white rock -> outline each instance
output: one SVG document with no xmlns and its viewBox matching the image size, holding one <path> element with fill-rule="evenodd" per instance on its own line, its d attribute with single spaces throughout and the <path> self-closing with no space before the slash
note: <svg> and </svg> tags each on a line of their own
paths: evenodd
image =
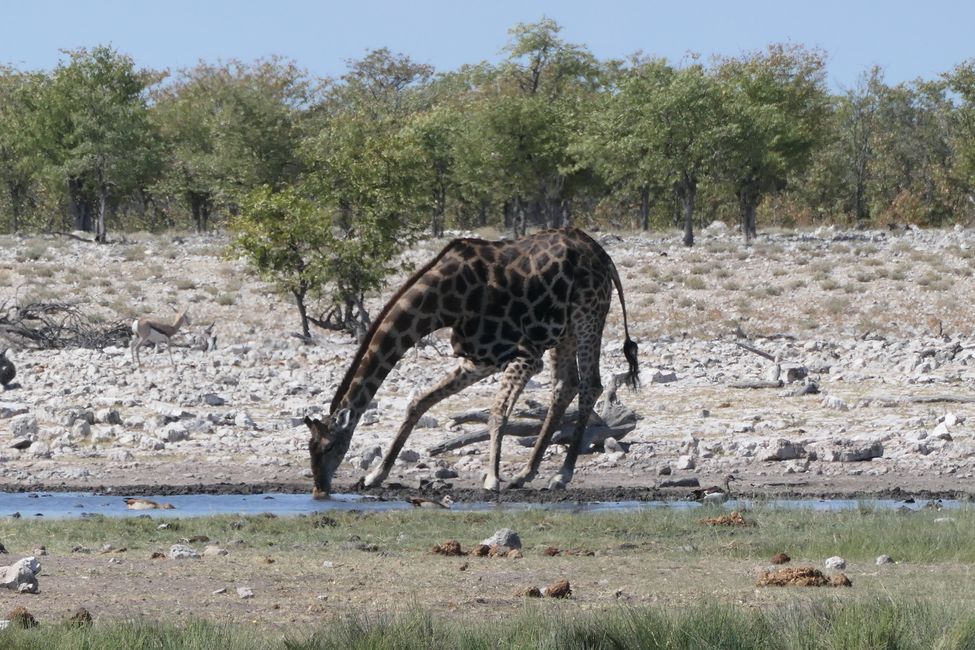
<svg viewBox="0 0 975 650">
<path fill-rule="evenodd" d="M 824 565 L 826 569 L 835 570 L 843 570 L 846 566 L 846 562 L 842 557 L 838 556 L 833 556 L 824 560 Z"/>
<path fill-rule="evenodd" d="M 405 449 L 400 452 L 398 459 L 406 463 L 413 463 L 418 462 L 420 458 L 420 454 L 416 450 L 410 449 Z"/>
<path fill-rule="evenodd" d="M 201 555 L 191 547 L 183 544 L 175 544 L 170 547 L 168 557 L 171 559 L 200 559 Z"/>
<path fill-rule="evenodd" d="M 30 412 L 28 406 L 24 404 L 11 402 L 0 402 L 0 419 L 5 419 Z"/>
<path fill-rule="evenodd" d="M 502 528 L 497 531 L 490 537 L 485 539 L 481 543 L 488 546 L 493 546 L 495 545 L 506 546 L 511 549 L 522 548 L 522 543 L 518 534 L 513 530 L 506 528 Z"/>
<path fill-rule="evenodd" d="M 203 403 L 209 406 L 221 406 L 225 404 L 226 400 L 222 397 L 214 393 L 207 393 L 202 396 Z"/>
<path fill-rule="evenodd" d="M 32 555 L 21 559 L 9 566 L 0 568 L 0 587 L 23 593 L 38 593 L 38 588 L 37 574 L 41 571 L 41 565 Z"/>
<path fill-rule="evenodd" d="M 183 441 L 189 439 L 189 433 L 186 427 L 180 422 L 172 422 L 163 427 L 161 434 L 164 442 L 170 443 Z"/>
<path fill-rule="evenodd" d="M 238 595 L 241 599 L 249 599 L 254 597 L 254 593 L 252 589 L 248 587 L 237 587 L 236 591 Z"/>
<path fill-rule="evenodd" d="M 878 556 L 875 561 L 876 565 L 892 564 L 896 562 L 889 555 L 883 554 Z"/>
<path fill-rule="evenodd" d="M 676 463 L 676 468 L 679 470 L 687 470 L 694 469 L 696 465 L 693 457 L 689 455 L 680 455 Z"/>
<path fill-rule="evenodd" d="M 236 414 L 234 421 L 234 425 L 239 428 L 254 429 L 256 428 L 256 424 L 249 414 L 243 411 Z"/>
<path fill-rule="evenodd" d="M 845 401 L 834 395 L 828 395 L 823 398 L 821 403 L 823 407 L 836 410 L 845 411 L 849 410 L 849 407 Z"/>
<path fill-rule="evenodd" d="M 21 438 L 25 438 L 37 434 L 38 430 L 38 424 L 36 419 L 33 415 L 27 414 L 23 414 L 12 418 L 10 422 L 10 432 L 14 437 Z"/>
</svg>

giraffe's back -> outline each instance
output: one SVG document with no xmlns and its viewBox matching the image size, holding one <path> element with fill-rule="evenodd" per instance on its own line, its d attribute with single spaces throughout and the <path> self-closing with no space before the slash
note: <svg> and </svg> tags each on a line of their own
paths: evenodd
<svg viewBox="0 0 975 650">
<path fill-rule="evenodd" d="M 432 269 L 438 280 L 429 290 L 438 294 L 446 324 L 454 328 L 454 346 L 456 354 L 476 361 L 502 364 L 521 354 L 537 355 L 554 346 L 566 334 L 572 310 L 597 308 L 608 309 L 608 299 L 612 286 L 608 271 L 609 257 L 599 245 L 581 231 L 574 229 L 560 229 L 541 232 L 519 240 L 490 241 L 477 239 L 462 239 L 451 242 Z"/>
</svg>

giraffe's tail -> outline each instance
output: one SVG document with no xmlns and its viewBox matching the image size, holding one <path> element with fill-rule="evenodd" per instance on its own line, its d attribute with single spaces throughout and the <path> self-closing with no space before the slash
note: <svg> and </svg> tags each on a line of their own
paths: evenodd
<svg viewBox="0 0 975 650">
<path fill-rule="evenodd" d="M 639 388 L 639 373 L 637 353 L 638 353 L 638 347 L 636 343 L 627 336 L 623 348 L 623 352 L 629 366 L 626 381 L 627 385 L 634 389 Z"/>
<path fill-rule="evenodd" d="M 629 337 L 626 309 L 623 291 L 621 281 L 615 265 L 609 257 L 609 265 L 612 272 L 612 279 L 618 294 L 622 310 L 625 340 L 623 347 L 623 353 L 629 367 L 626 380 L 626 384 L 633 389 L 639 388 L 638 344 Z"/>
</svg>

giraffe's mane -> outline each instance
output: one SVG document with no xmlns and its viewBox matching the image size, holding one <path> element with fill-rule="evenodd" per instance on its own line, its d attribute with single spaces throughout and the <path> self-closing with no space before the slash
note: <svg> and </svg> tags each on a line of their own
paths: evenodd
<svg viewBox="0 0 975 650">
<path fill-rule="evenodd" d="M 341 383 L 335 393 L 330 408 L 330 414 L 335 412 L 349 388 L 362 360 L 385 319 L 392 308 L 399 300 L 415 283 L 441 260 L 448 251 L 461 241 L 474 242 L 479 241 L 474 239 L 454 239 L 443 248 L 439 254 L 415 272 L 397 291 L 389 300 L 374 320 L 362 341 Z"/>
</svg>

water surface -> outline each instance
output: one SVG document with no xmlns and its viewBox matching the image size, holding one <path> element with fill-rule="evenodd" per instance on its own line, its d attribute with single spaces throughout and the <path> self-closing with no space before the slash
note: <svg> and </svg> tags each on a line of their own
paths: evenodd
<svg viewBox="0 0 975 650">
<path fill-rule="evenodd" d="M 22 517 L 75 518 L 98 515 L 120 517 L 147 515 L 154 517 L 191 517 L 224 514 L 252 515 L 270 513 L 280 516 L 308 515 L 334 511 L 380 511 L 413 509 L 411 503 L 399 500 L 382 500 L 360 494 L 337 494 L 329 501 L 316 501 L 307 493 L 276 493 L 240 495 L 206 494 L 142 497 L 158 503 L 171 503 L 175 509 L 130 510 L 122 499 L 127 495 L 113 495 L 73 492 L 0 493 L 0 518 L 18 514 Z M 733 500 L 719 506 L 703 506 L 697 502 L 676 500 L 595 502 L 513 503 L 474 502 L 454 503 L 451 509 L 459 511 L 482 511 L 538 509 L 575 512 L 621 512 L 660 508 L 680 509 L 723 510 L 760 508 L 836 511 L 863 508 L 921 510 L 927 502 L 906 503 L 898 500 L 880 499 L 857 500 L 853 499 L 774 499 L 769 501 Z M 960 501 L 946 500 L 940 503 L 943 508 L 958 508 Z"/>
</svg>

